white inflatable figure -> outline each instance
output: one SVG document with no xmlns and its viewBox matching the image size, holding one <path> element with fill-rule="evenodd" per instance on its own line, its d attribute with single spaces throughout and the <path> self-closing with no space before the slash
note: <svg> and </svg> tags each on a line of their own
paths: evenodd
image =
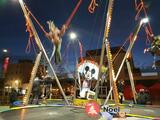
<svg viewBox="0 0 160 120">
<path fill-rule="evenodd" d="M 98 79 L 98 75 L 99 69 L 98 65 L 94 62 L 93 61 L 85 60 L 84 62 L 79 64 L 78 68 L 78 72 L 82 75 L 84 75 L 84 79 L 82 85 L 80 93 L 80 97 L 82 98 L 86 98 L 86 96 L 87 92 L 91 92 L 92 94 L 92 91 L 90 91 L 91 87 L 91 80 L 95 79 L 96 80 Z"/>
</svg>

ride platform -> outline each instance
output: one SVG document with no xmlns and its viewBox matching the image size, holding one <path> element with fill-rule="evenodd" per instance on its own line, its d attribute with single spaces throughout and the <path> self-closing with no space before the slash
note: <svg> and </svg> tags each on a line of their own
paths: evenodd
<svg viewBox="0 0 160 120">
<path fill-rule="evenodd" d="M 97 102 L 100 106 L 102 103 L 102 99 L 93 100 L 83 99 L 77 98 L 73 100 L 73 104 L 74 106 L 78 106 L 85 107 L 86 103 L 91 102 Z"/>
</svg>

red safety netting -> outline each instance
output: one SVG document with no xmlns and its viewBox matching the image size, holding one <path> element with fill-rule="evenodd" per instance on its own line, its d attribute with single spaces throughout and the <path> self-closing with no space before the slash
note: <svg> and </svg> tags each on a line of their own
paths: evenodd
<svg viewBox="0 0 160 120">
<path fill-rule="evenodd" d="M 160 97 L 160 82 L 156 83 L 149 88 L 150 93 L 151 97 L 151 98 L 155 99 L 159 99 Z"/>
<path fill-rule="evenodd" d="M 125 87 L 124 85 L 124 96 L 125 100 L 131 100 L 133 98 L 132 95 L 133 97 L 131 87 L 130 85 L 126 85 Z"/>
<path fill-rule="evenodd" d="M 132 88 L 131 90 L 131 85 L 125 85 L 124 88 L 124 96 L 126 100 L 132 100 L 133 99 Z M 135 85 L 136 92 L 138 93 L 140 90 L 140 89 L 144 89 L 147 90 L 147 89 L 144 85 L 140 84 L 136 84 L 138 85 Z"/>
</svg>

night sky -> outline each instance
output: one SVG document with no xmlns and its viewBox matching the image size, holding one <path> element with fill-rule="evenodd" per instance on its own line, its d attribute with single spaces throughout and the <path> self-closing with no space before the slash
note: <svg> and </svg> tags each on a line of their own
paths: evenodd
<svg viewBox="0 0 160 120">
<path fill-rule="evenodd" d="M 76 32 L 78 36 L 77 40 L 80 40 L 84 47 L 83 51 L 85 56 L 85 51 L 89 49 L 96 49 L 102 47 L 102 42 L 105 19 L 105 13 L 106 9 L 105 8 L 107 4 L 106 1 L 108 0 L 97 0 L 99 5 L 96 9 L 94 14 L 90 14 L 87 9 L 90 2 L 90 0 L 83 0 L 82 4 L 72 20 L 71 24 L 63 38 L 62 49 L 63 60 L 69 64 L 75 63 L 75 56 L 77 57 L 81 56 L 79 54 L 78 42 L 70 42 L 69 33 L 72 31 Z M 25 51 L 26 46 L 28 38 L 28 33 L 24 30 L 26 29 L 24 16 L 19 4 L 16 0 L 0 0 L 0 49 L 6 48 L 10 50 L 10 55 L 15 56 L 29 56 L 27 55 L 36 56 L 32 46 L 31 52 L 28 55 Z M 24 1 L 35 16 L 40 22 L 44 27 L 47 32 L 48 28 L 46 22 L 46 21 L 50 20 L 54 20 L 55 25 L 60 28 L 66 21 L 74 8 L 78 0 L 26 0 Z M 135 16 L 136 14 L 134 0 L 115 0 L 112 19 L 111 28 L 109 35 L 109 41 L 111 42 L 111 46 L 121 46 L 126 39 L 129 35 L 134 29 L 138 21 L 135 21 Z M 133 51 L 134 62 L 137 67 L 148 66 L 152 65 L 153 58 L 150 53 L 144 54 L 143 50 L 150 45 L 146 43 L 146 35 L 143 27 L 134 46 Z M 159 4 L 160 6 L 160 0 L 145 0 L 147 7 L 148 14 L 150 21 L 151 26 L 155 35 L 160 34 L 160 12 L 159 14 L 160 9 Z M 45 37 L 43 33 L 39 28 L 34 22 L 35 25 L 41 40 L 48 54 L 50 55 L 52 47 L 51 42 Z M 68 48 L 67 47 L 68 44 L 70 44 Z"/>
</svg>

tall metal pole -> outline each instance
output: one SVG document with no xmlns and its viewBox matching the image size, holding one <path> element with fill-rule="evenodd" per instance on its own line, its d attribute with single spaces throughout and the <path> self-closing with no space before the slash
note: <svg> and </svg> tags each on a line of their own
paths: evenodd
<svg viewBox="0 0 160 120">
<path fill-rule="evenodd" d="M 113 92 L 115 104 L 117 106 L 119 106 L 119 97 L 117 87 L 115 78 L 115 74 L 113 66 L 112 55 L 110 49 L 110 45 L 108 40 L 106 38 L 106 45 L 107 57 L 108 61 L 109 73 L 109 77 L 111 82 L 111 86 L 110 90 L 113 86 Z"/>
<path fill-rule="evenodd" d="M 24 105 L 28 105 L 30 96 L 31 94 L 34 81 L 34 79 L 35 79 L 39 64 L 40 64 L 40 60 L 42 55 L 42 51 L 41 50 L 39 54 L 38 52 L 38 54 L 35 61 L 34 66 L 33 66 L 30 78 L 28 89 L 26 94 L 23 99 L 23 103 Z"/>
<path fill-rule="evenodd" d="M 19 2 L 24 13 L 26 19 L 29 23 L 33 33 L 34 37 L 36 41 L 36 43 L 38 46 L 40 50 L 42 50 L 43 53 L 47 61 L 48 62 L 51 69 L 51 71 L 52 71 L 57 83 L 60 90 L 67 104 L 69 105 L 69 103 L 64 92 L 60 83 L 57 77 L 52 65 L 49 59 L 43 46 L 38 35 L 34 26 L 30 18 L 31 17 L 29 17 L 24 5 L 23 0 L 19 0 Z"/>
<path fill-rule="evenodd" d="M 101 68 L 103 64 L 104 59 L 105 47 L 106 38 L 107 40 L 108 38 L 110 27 L 112 16 L 112 12 L 113 8 L 114 0 L 109 0 L 108 6 L 106 19 L 105 28 L 103 41 L 102 46 L 101 54 L 99 68 L 99 73 L 98 80 L 96 86 L 96 90 L 95 99 L 99 98 L 98 97 L 99 89 L 99 82 L 101 74 Z"/>
<path fill-rule="evenodd" d="M 104 107 L 106 105 L 112 92 L 113 88 L 114 87 L 111 87 L 107 97 L 106 98 L 106 99 L 103 105 Z"/>
<path fill-rule="evenodd" d="M 135 42 L 139 31 L 143 23 L 145 23 L 146 23 L 146 21 L 144 22 L 144 19 L 142 19 L 138 24 L 136 27 L 135 31 L 133 33 L 132 39 L 130 43 L 129 48 L 128 48 L 123 60 L 122 61 L 122 62 L 115 78 L 114 73 L 115 72 L 111 70 L 109 71 L 110 73 L 110 77 L 111 75 L 114 77 L 109 79 L 113 79 L 113 83 L 112 84 L 113 88 L 114 98 L 118 98 L 117 97 L 116 93 L 117 93 L 116 88 L 116 85 L 115 84 L 121 70 L 123 66 L 125 61 L 129 56 L 132 48 Z M 107 42 L 107 39 L 106 41 L 106 46 L 107 44 L 108 43 L 109 45 L 109 42 Z M 111 65 L 111 69 L 113 69 L 112 66 L 113 65 Z M 112 63 L 111 61 L 109 65 L 112 64 Z M 109 56 L 108 54 L 108 58 L 109 60 Z M 115 89 L 116 92 L 115 93 L 114 90 Z M 107 48 L 107 46 L 105 47 Z M 109 67 L 110 69 L 110 66 Z"/>
<path fill-rule="evenodd" d="M 137 103 L 136 98 L 136 92 L 134 82 L 133 76 L 130 64 L 127 58 L 126 61 L 126 62 L 129 75 L 130 82 L 132 91 L 133 97 L 135 104 Z"/>
<path fill-rule="evenodd" d="M 135 42 L 137 38 L 138 32 L 139 32 L 141 27 L 143 23 L 141 19 L 140 21 L 136 27 L 134 32 L 133 33 L 132 38 L 130 42 L 130 44 L 124 57 L 120 66 L 120 68 L 119 68 L 117 73 L 116 76 L 115 80 L 117 80 L 118 77 L 120 73 L 125 62 L 126 58 L 128 58 L 132 49 Z"/>
<path fill-rule="evenodd" d="M 78 60 L 76 58 L 76 67 L 77 65 L 76 69 L 77 67 L 76 72 L 77 74 L 79 87 L 79 88 L 81 92 L 81 82 L 80 75 L 78 71 L 78 67 L 77 69 L 78 65 Z"/>
</svg>

